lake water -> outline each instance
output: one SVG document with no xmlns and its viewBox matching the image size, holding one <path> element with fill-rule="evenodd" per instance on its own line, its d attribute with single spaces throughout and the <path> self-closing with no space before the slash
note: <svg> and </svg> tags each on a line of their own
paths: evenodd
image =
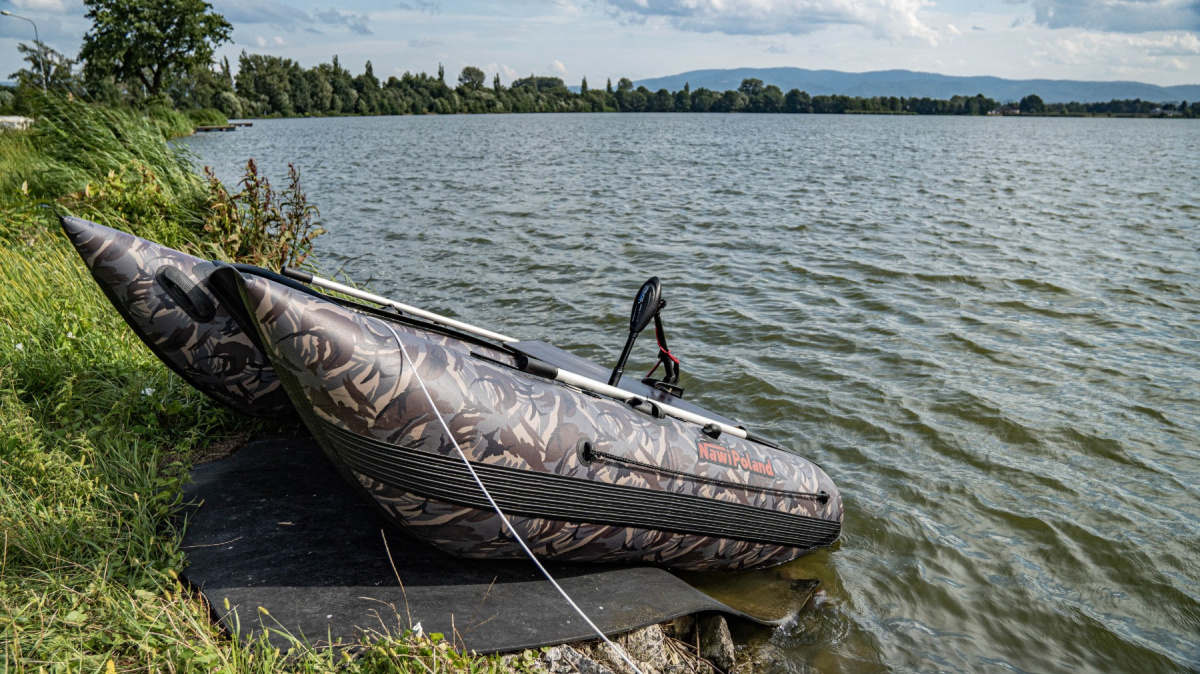
<svg viewBox="0 0 1200 674">
<path fill-rule="evenodd" d="M 1200 669 L 1200 122 L 1155 120 L 706 115 L 509 115 L 255 121 L 253 128 L 189 139 L 192 150 L 230 183 L 251 156 L 282 186 L 287 162 L 295 163 L 329 233 L 317 241 L 320 262 L 397 299 L 521 337 L 546 339 L 606 364 L 616 360 L 635 289 L 651 274 L 661 277 L 669 304 L 664 314 L 672 349 L 681 357 L 688 396 L 794 448 L 822 465 L 841 487 L 847 508 L 840 543 L 786 567 L 784 574 L 822 579 L 824 594 L 790 627 L 741 634 L 759 645 L 765 670 L 869 670 L 1180 671 Z M 653 340 L 643 337 L 628 371 L 649 369 Z"/>
</svg>

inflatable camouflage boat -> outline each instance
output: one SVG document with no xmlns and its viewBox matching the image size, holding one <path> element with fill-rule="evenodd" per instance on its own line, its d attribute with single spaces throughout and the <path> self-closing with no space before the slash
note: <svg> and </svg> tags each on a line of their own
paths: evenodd
<svg viewBox="0 0 1200 674">
<path fill-rule="evenodd" d="M 257 340 L 257 334 L 241 325 L 233 313 L 242 313 L 240 304 L 222 303 L 206 282 L 218 265 L 129 234 L 74 217 L 62 217 L 60 223 L 99 286 L 133 331 L 162 361 L 195 388 L 224 405 L 251 416 L 280 418 L 294 415 L 291 404 Z"/>
<path fill-rule="evenodd" d="M 253 267 L 207 263 L 97 225 L 74 220 L 63 223 L 103 288 L 145 342 L 197 387 L 236 408 L 263 399 L 245 394 L 254 387 L 213 387 L 230 365 L 192 353 L 222 353 L 222 339 L 247 350 L 258 380 L 270 381 L 274 414 L 294 408 L 337 469 L 410 533 L 448 552 L 469 557 L 516 558 L 524 553 L 475 481 L 476 476 L 537 556 L 561 561 L 646 563 L 691 570 L 739 570 L 775 565 L 834 542 L 841 532 L 842 502 L 836 486 L 818 466 L 747 431 L 733 421 L 682 400 L 677 362 L 666 347 L 659 311 L 663 304 L 656 278 L 639 291 L 623 355 L 612 371 L 543 342 L 518 340 L 287 269 L 291 278 Z M 636 337 L 653 319 L 665 378 L 630 380 L 620 374 Z M 355 296 L 385 308 L 336 299 L 307 284 Z M 176 321 L 175 329 L 204 339 L 166 339 L 167 316 Z M 176 266 L 188 276 L 162 271 L 163 266 Z M 292 405 L 277 399 L 281 389 Z"/>
<path fill-rule="evenodd" d="M 563 382 L 566 367 L 595 383 L 603 368 L 539 342 L 492 343 L 472 335 L 350 307 L 255 276 L 241 274 L 241 292 L 263 344 L 299 414 L 333 462 L 414 535 L 448 552 L 469 557 L 514 558 L 523 554 L 457 454 L 457 443 L 490 493 L 537 556 L 564 561 L 651 563 L 680 569 L 735 570 L 776 565 L 837 540 L 843 505 L 833 481 L 815 464 L 779 448 L 720 430 L 740 431 L 726 419 L 701 426 L 670 415 L 666 410 L 710 418 L 716 416 L 643 383 L 654 395 L 625 392 L 606 396 Z"/>
</svg>

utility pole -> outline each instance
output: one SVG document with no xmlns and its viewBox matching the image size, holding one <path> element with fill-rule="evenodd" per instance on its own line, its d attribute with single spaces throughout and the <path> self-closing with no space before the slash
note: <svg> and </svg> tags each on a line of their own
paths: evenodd
<svg viewBox="0 0 1200 674">
<path fill-rule="evenodd" d="M 7 10 L 0 10 L 0 15 L 7 16 L 27 21 L 33 25 L 35 33 L 35 43 L 38 49 L 38 57 L 42 78 L 43 91 L 47 92 L 46 58 L 45 51 L 39 37 L 37 26 L 35 22 L 29 18 L 17 15 Z"/>
</svg>

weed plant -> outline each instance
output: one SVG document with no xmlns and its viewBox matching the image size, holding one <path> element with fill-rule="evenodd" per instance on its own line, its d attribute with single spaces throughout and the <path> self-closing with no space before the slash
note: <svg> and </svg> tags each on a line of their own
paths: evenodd
<svg viewBox="0 0 1200 674">
<path fill-rule="evenodd" d="M 299 170 L 289 163 L 288 186 L 277 196 L 266 176 L 259 173 L 254 159 L 249 159 L 238 192 L 231 194 L 223 188 L 211 170 L 204 169 L 210 187 L 209 214 L 204 233 L 221 242 L 227 255 L 235 259 L 257 260 L 264 266 L 278 268 L 284 265 L 298 267 L 306 261 L 314 239 L 325 231 L 312 219 L 319 214 L 317 208 L 309 203 L 301 186 Z"/>
<path fill-rule="evenodd" d="M 537 655 L 529 652 L 517 658 L 479 658 L 455 652 L 440 635 L 424 636 L 398 629 L 363 644 L 352 659 L 349 651 L 313 648 L 303 639 L 279 631 L 291 649 L 275 649 L 262 634 L 251 641 L 225 635 L 215 625 L 201 596 L 179 581 L 187 560 L 180 546 L 180 492 L 192 461 L 216 442 L 231 442 L 255 433 L 282 429 L 228 412 L 185 384 L 137 340 L 91 279 L 81 260 L 60 232 L 52 210 L 69 211 L 182 249 L 217 251 L 228 258 L 283 255 L 263 242 L 245 250 L 222 241 L 233 221 L 248 227 L 277 216 L 304 233 L 289 244 L 289 261 L 302 260 L 311 245 L 311 214 L 295 175 L 283 203 L 248 188 L 233 196 L 195 174 L 186 155 L 167 146 L 163 127 L 142 113 L 98 108 L 71 101 L 46 99 L 33 132 L 0 134 L 0 670 L 15 672 L 72 671 L 85 672 L 170 671 L 268 672 L 283 668 L 301 671 L 496 672 L 529 669 Z M 214 223 L 207 207 L 223 202 L 237 213 Z"/>
</svg>

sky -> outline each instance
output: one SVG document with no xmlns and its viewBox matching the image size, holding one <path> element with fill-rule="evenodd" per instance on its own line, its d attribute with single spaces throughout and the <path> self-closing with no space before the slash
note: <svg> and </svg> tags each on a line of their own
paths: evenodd
<svg viewBox="0 0 1200 674">
<path fill-rule="evenodd" d="M 1015 79 L 1137 80 L 1161 85 L 1200 84 L 1200 0 L 459 0 L 214 0 L 208 1 L 234 25 L 233 41 L 217 50 L 235 65 L 240 51 L 286 56 L 309 68 L 338 54 L 341 64 L 358 74 L 368 59 L 380 78 L 409 71 L 434 73 L 443 63 L 449 83 L 468 64 L 499 75 L 503 83 L 531 74 L 560 76 L 570 85 L 586 77 L 594 88 L 610 77 L 648 78 L 707 68 L 788 66 L 860 72 L 898 68 L 954 75 L 989 75 Z M 73 56 L 90 26 L 81 0 L 0 0 L 0 7 L 35 21 L 46 43 Z M 0 81 L 22 66 L 15 45 L 33 39 L 30 23 L 0 15 Z"/>
</svg>

